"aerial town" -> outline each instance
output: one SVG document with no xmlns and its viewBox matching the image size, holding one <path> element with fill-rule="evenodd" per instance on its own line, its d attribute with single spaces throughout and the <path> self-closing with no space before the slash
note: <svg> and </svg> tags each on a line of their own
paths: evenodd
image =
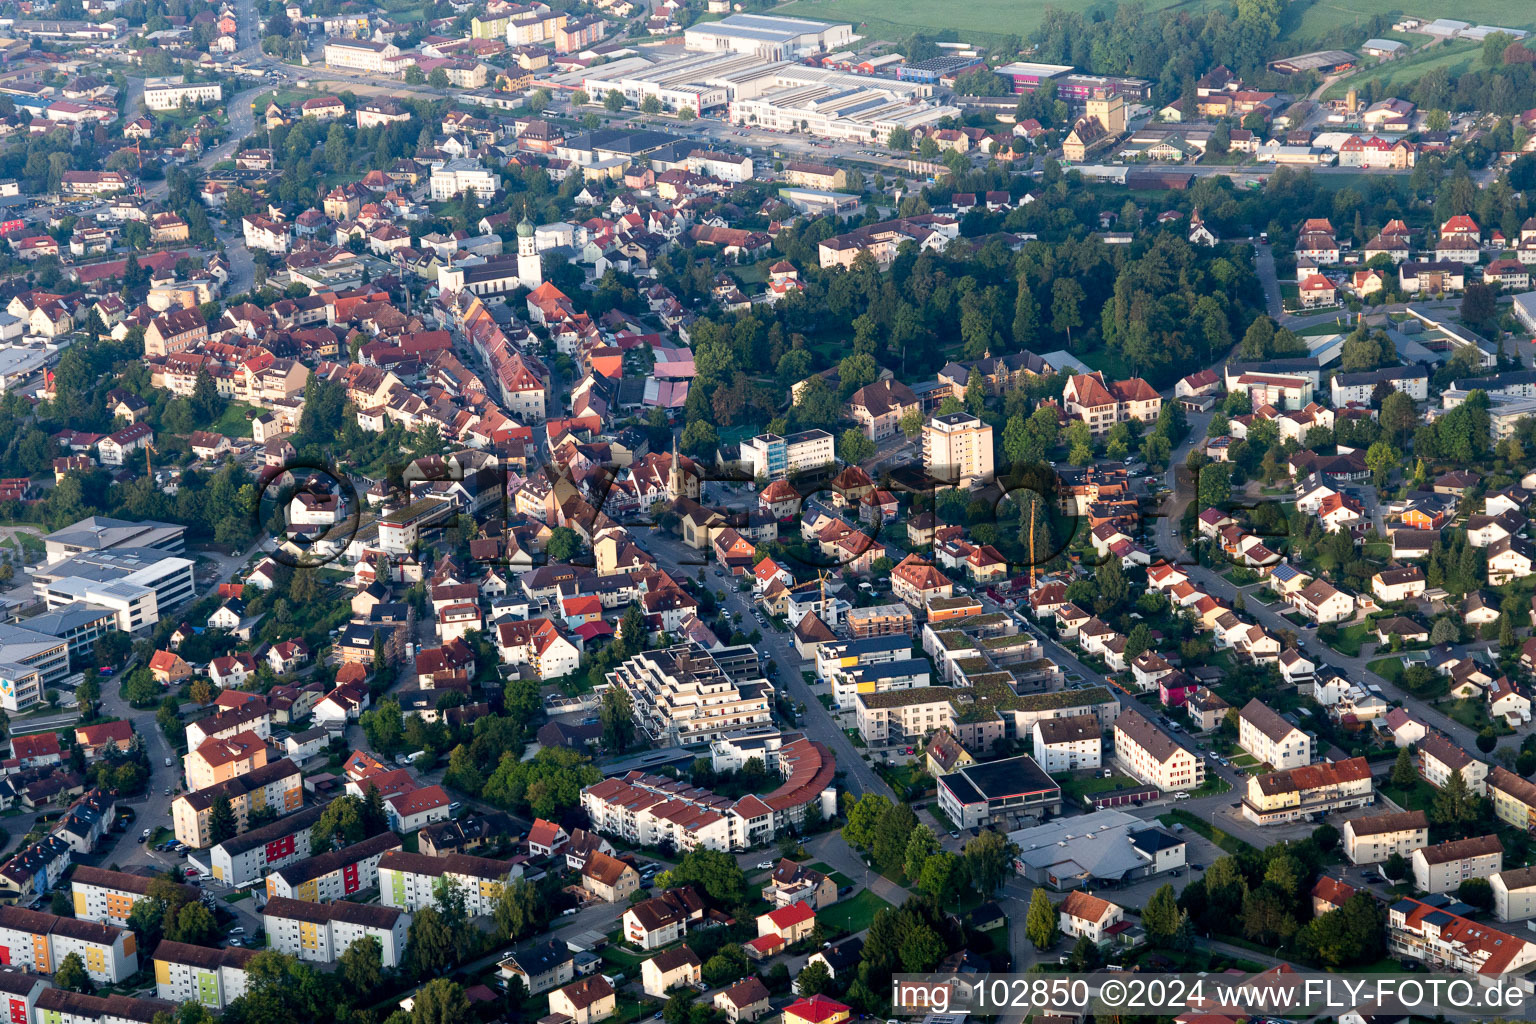
<svg viewBox="0 0 1536 1024">
<path fill-rule="evenodd" d="M 1407 973 L 1536 986 L 1536 11 L 1504 0 L 1472 0 L 1451 12 L 1274 0 L 948 6 L 860 0 L 532 0 L 2 0 L 0 35 L 0 987 L 12 1024 L 757 1024 L 963 1024 L 966 1016 L 892 1004 L 894 975 Z M 1115 1020 L 1147 1024 L 1285 1024 L 1225 1004 Z M 1423 1024 L 1368 1003 L 1301 1020 Z M 1037 1006 L 1034 1024 L 1091 1024 L 1091 1012 Z"/>
</svg>

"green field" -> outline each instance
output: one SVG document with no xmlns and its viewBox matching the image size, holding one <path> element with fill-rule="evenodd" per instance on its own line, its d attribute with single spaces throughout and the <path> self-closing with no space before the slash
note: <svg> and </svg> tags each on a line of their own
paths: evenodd
<svg viewBox="0 0 1536 1024">
<path fill-rule="evenodd" d="M 951 29 L 961 33 L 963 38 L 984 38 L 1015 34 L 1025 38 L 1039 26 L 1048 5 L 1069 11 L 1105 10 L 1114 5 L 1103 0 L 1021 0 L 973 0 L 957 10 L 946 5 L 907 0 L 800 0 L 772 10 L 773 14 L 853 23 L 856 32 L 867 39 L 900 41 L 919 31 L 935 32 Z M 1181 0 L 1147 0 L 1145 5 L 1149 12 L 1172 6 Z"/>
<path fill-rule="evenodd" d="M 841 901 L 821 912 L 819 918 L 827 927 L 852 934 L 856 934 L 867 929 L 878 911 L 891 905 L 869 890 L 865 888 L 852 897 Z"/>
<path fill-rule="evenodd" d="M 1306 8 L 1298 23 L 1290 28 L 1288 35 L 1298 39 L 1312 39 L 1343 26 L 1358 25 L 1375 15 L 1403 13 L 1428 20 L 1443 16 L 1473 23 L 1515 28 L 1527 28 L 1536 23 L 1536 10 L 1525 0 L 1468 0 L 1457 5 L 1454 10 L 1436 10 L 1431 7 L 1416 7 L 1401 0 L 1314 0 L 1309 5 L 1299 1 L 1292 6 Z M 1422 44 L 1428 37 L 1422 35 L 1389 33 L 1388 37 L 1401 39 L 1412 45 Z"/>
<path fill-rule="evenodd" d="M 1376 67 L 1364 70 L 1329 87 L 1324 94 L 1325 98 L 1339 98 L 1344 96 L 1352 83 L 1364 80 L 1381 81 L 1388 86 L 1407 87 L 1431 70 L 1442 67 L 1453 76 L 1480 65 L 1482 46 L 1480 42 L 1455 42 L 1447 44 L 1436 44 L 1424 50 L 1396 60 L 1383 62 Z"/>
</svg>

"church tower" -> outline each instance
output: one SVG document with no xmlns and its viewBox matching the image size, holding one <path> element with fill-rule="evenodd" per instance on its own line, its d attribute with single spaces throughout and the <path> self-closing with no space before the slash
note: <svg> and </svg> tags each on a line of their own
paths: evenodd
<svg viewBox="0 0 1536 1024">
<path fill-rule="evenodd" d="M 537 251 L 534 225 L 528 220 L 525 208 L 525 215 L 516 228 L 517 238 L 517 262 L 518 280 L 520 285 L 531 290 L 537 288 L 543 283 L 541 261 Z"/>
<path fill-rule="evenodd" d="M 667 485 L 667 489 L 670 499 L 675 502 L 681 497 L 687 496 L 686 489 L 679 456 L 676 436 L 674 435 L 673 445 Z"/>
</svg>

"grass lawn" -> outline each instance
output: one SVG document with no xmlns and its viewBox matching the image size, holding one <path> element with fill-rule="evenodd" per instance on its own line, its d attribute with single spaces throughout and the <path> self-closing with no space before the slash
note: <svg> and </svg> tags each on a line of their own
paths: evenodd
<svg viewBox="0 0 1536 1024">
<path fill-rule="evenodd" d="M 1443 711 L 1455 720 L 1477 731 L 1492 726 L 1496 734 L 1505 735 L 1513 733 L 1501 718 L 1496 722 L 1490 719 L 1485 703 L 1470 699 L 1457 699 L 1442 707 Z"/>
<path fill-rule="evenodd" d="M 1482 43 L 1454 43 L 1436 43 L 1425 50 L 1385 63 L 1380 67 L 1355 76 L 1383 82 L 1389 88 L 1414 82 L 1432 69 L 1443 68 L 1453 77 L 1477 64 L 1482 50 Z M 1513 20 L 1488 23 L 1512 27 L 1531 25 L 1533 9 L 1523 4 L 1523 14 L 1515 14 L 1517 4 L 1510 0 L 1472 0 L 1470 7 L 1477 8 L 1495 6 L 1505 10 Z M 1352 83 L 1346 78 L 1330 86 L 1323 96 L 1324 100 L 1343 97 Z M 1368 6 L 1380 0 L 1365 0 Z M 1458 18 L 1466 19 L 1468 15 L 1460 14 Z"/>
<path fill-rule="evenodd" d="M 1337 640 L 1330 646 L 1338 652 L 1348 657 L 1356 657 L 1360 655 L 1363 644 L 1369 635 L 1367 624 L 1363 623 L 1357 623 L 1340 630 Z"/>
<path fill-rule="evenodd" d="M 930 31 L 956 29 L 965 37 L 997 37 L 1008 32 L 1026 37 L 1040 25 L 1046 4 L 1021 4 L 1014 0 L 979 0 L 960 9 L 915 0 L 802 0 L 774 10 L 776 14 L 822 20 L 852 22 L 859 35 L 874 39 L 902 40 L 921 30 Z M 1100 6 L 1092 0 L 1056 0 L 1054 5 L 1065 11 L 1085 12 Z M 1169 0 L 1149 0 L 1146 6 L 1149 12 L 1175 5 Z M 1494 24 L 1515 24 L 1508 20 Z"/>
<path fill-rule="evenodd" d="M 892 905 L 869 890 L 865 889 L 860 891 L 847 900 L 840 901 L 820 914 L 820 918 L 829 928 L 845 930 L 849 933 L 857 933 L 867 929 L 878 911 Z"/>
<path fill-rule="evenodd" d="M 207 429 L 232 438 L 250 438 L 252 434 L 251 420 L 246 417 L 248 413 L 259 412 L 254 407 L 238 402 L 229 402 L 220 417 Z"/>
<path fill-rule="evenodd" d="M 1299 612 L 1290 612 L 1282 615 L 1284 619 L 1299 627 L 1304 627 L 1310 624 L 1310 620 Z"/>
<path fill-rule="evenodd" d="M 811 869 L 821 872 L 831 878 L 839 888 L 853 884 L 853 880 L 844 874 L 833 869 L 830 865 L 823 862 L 815 862 L 810 865 Z"/>
<path fill-rule="evenodd" d="M 1404 670 L 1404 663 L 1400 657 L 1387 657 L 1373 660 L 1367 663 L 1368 670 L 1374 672 L 1390 682 L 1397 683 Z"/>
<path fill-rule="evenodd" d="M 1228 792 L 1233 788 L 1225 779 L 1215 774 L 1209 774 L 1204 783 L 1191 792 L 1193 796 L 1203 796 Z"/>
<path fill-rule="evenodd" d="M 627 972 L 638 969 L 640 964 L 654 954 L 653 950 L 643 954 L 619 947 L 615 942 L 611 942 L 602 949 L 603 960 L 613 963 Z"/>
<path fill-rule="evenodd" d="M 224 898 L 225 902 L 233 904 L 252 897 L 251 889 L 242 889 L 228 894 Z"/>
<path fill-rule="evenodd" d="M 1378 785 L 1379 791 L 1406 810 L 1429 810 L 1435 798 L 1436 790 L 1421 778 L 1410 787 L 1401 787 L 1389 781 Z"/>
<path fill-rule="evenodd" d="M 1098 772 L 1090 774 L 1059 778 L 1058 782 L 1062 790 L 1064 802 L 1085 806 L 1084 798 L 1115 791 L 1143 788 L 1140 783 L 1124 775 L 1117 775 L 1104 779 Z"/>
</svg>

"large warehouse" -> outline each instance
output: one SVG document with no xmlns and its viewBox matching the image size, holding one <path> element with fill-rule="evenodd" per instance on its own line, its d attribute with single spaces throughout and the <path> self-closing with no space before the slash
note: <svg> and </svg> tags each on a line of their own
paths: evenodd
<svg viewBox="0 0 1536 1024">
<path fill-rule="evenodd" d="M 727 118 L 731 123 L 788 131 L 801 131 L 821 137 L 863 142 L 884 141 L 896 126 L 910 130 L 925 127 L 947 116 L 961 116 L 958 108 L 929 101 L 933 85 L 860 75 L 786 61 L 763 61 L 760 57 L 732 52 L 686 53 L 653 63 L 637 56 L 593 68 L 582 75 L 581 86 L 589 95 L 599 96 L 615 90 L 635 105 L 654 95 L 667 110 L 689 108 L 697 114 L 723 106 L 728 107 Z"/>
<path fill-rule="evenodd" d="M 689 51 L 726 52 L 752 54 L 766 60 L 794 59 L 812 54 L 829 52 L 846 47 L 855 39 L 851 24 L 837 24 L 760 14 L 734 14 L 718 21 L 697 24 L 685 30 L 685 46 Z"/>
</svg>

